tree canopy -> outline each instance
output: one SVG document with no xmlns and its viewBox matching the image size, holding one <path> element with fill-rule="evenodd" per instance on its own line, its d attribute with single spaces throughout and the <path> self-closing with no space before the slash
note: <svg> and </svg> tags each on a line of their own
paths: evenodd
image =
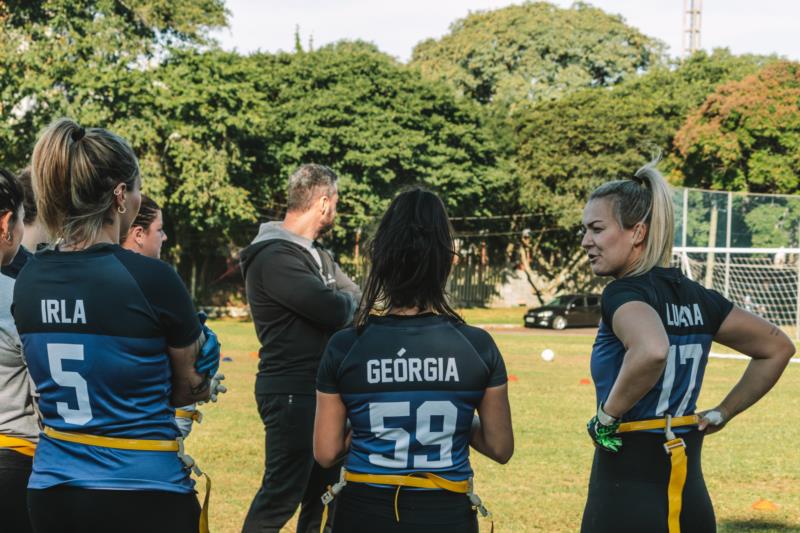
<svg viewBox="0 0 800 533">
<path fill-rule="evenodd" d="M 673 151 L 673 138 L 688 114 L 701 103 L 712 89 L 724 80 L 737 79 L 755 71 L 770 58 L 751 56 L 734 56 L 723 49 L 709 55 L 701 51 L 675 68 L 660 67 L 611 89 L 579 91 L 554 102 L 544 102 L 521 109 L 513 118 L 516 140 L 516 162 L 521 182 L 521 202 L 530 209 L 545 211 L 558 226 L 571 227 L 578 223 L 583 203 L 592 189 L 602 182 L 629 176 L 640 166 L 659 153 L 669 156 Z M 666 170 L 676 163 L 666 160 Z"/>
<path fill-rule="evenodd" d="M 273 176 L 271 198 L 274 205 L 282 205 L 283 180 L 300 163 L 311 161 L 332 166 L 342 177 L 342 210 L 345 214 L 345 228 L 362 225 L 381 212 L 398 188 L 414 184 L 425 185 L 439 192 L 454 213 L 490 214 L 505 181 L 496 173 L 493 142 L 482 126 L 482 118 L 476 106 L 457 99 L 443 83 L 425 80 L 415 71 L 404 66 L 367 44 L 344 42 L 305 53 L 256 56 L 252 58 L 264 74 L 261 91 L 267 96 L 271 122 L 275 125 L 271 133 Z"/>
<path fill-rule="evenodd" d="M 459 93 L 484 104 L 492 103 L 507 110 L 526 100 L 538 101 L 553 98 L 576 89 L 614 85 L 661 61 L 664 45 L 625 23 L 622 18 L 580 2 L 565 10 L 546 2 L 535 2 L 489 11 L 478 11 L 453 23 L 448 34 L 438 40 L 427 39 L 414 48 L 411 64 L 420 69 L 426 77 L 445 80 Z"/>
<path fill-rule="evenodd" d="M 446 37 L 419 43 L 408 66 L 363 42 L 341 42 L 315 50 L 304 50 L 298 38 L 293 53 L 244 55 L 220 50 L 208 32 L 228 22 L 223 0 L 0 0 L 0 144 L 4 166 L 19 169 L 27 164 L 38 132 L 58 116 L 71 116 L 84 125 L 108 128 L 129 140 L 140 159 L 145 190 L 164 206 L 170 241 L 166 257 L 203 288 L 251 237 L 258 222 L 283 214 L 286 178 L 298 165 L 312 161 L 333 167 L 341 177 L 340 223 L 327 244 L 348 254 L 359 230 L 373 224 L 398 189 L 419 183 L 441 194 L 464 239 L 478 238 L 467 246 L 485 256 L 502 249 L 524 226 L 534 230 L 530 254 L 539 276 L 562 285 L 585 256 L 575 252 L 580 211 L 588 192 L 601 181 L 627 176 L 659 150 L 665 155 L 662 167 L 676 184 L 769 192 L 797 192 L 800 167 L 799 66 L 768 57 L 734 56 L 724 49 L 672 63 L 666 62 L 661 44 L 615 17 L 581 2 L 566 10 L 542 1 L 472 14 L 454 23 Z M 741 242 L 783 242 L 796 232 L 794 205 L 777 200 L 741 210 L 749 230 L 741 232 Z M 700 239 L 708 229 L 699 222 L 693 230 Z"/>
<path fill-rule="evenodd" d="M 682 160 L 679 172 L 687 185 L 717 189 L 775 193 L 797 193 L 800 188 L 800 64 L 786 61 L 769 64 L 759 71 L 740 80 L 721 85 L 690 115 L 675 137 L 675 143 Z"/>
</svg>

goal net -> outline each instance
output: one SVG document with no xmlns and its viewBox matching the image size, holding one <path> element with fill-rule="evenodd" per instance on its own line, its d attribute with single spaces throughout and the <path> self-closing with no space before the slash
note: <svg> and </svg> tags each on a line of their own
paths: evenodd
<svg viewBox="0 0 800 533">
<path fill-rule="evenodd" d="M 676 261 L 686 276 L 719 292 L 739 306 L 779 325 L 794 328 L 798 327 L 798 317 L 800 302 L 798 289 L 800 276 L 800 249 L 777 250 L 765 249 L 685 248 L 677 247 L 676 252 Z"/>
<path fill-rule="evenodd" d="M 686 189 L 675 189 L 673 198 L 676 218 L 676 230 L 674 263 L 690 278 L 709 288 L 715 289 L 740 307 L 764 317 L 800 338 L 800 196 L 754 194 Z"/>
</svg>

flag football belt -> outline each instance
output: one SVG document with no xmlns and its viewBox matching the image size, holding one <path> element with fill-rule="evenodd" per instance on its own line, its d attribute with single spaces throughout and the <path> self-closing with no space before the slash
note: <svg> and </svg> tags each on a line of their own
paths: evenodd
<svg viewBox="0 0 800 533">
<path fill-rule="evenodd" d="M 196 410 L 192 411 L 181 409 L 175 409 L 175 418 L 190 419 L 194 422 L 201 423 L 203 415 L 200 411 Z"/>
<path fill-rule="evenodd" d="M 208 475 L 202 472 L 191 456 L 185 453 L 183 439 L 168 440 L 133 439 L 102 436 L 83 433 L 59 431 L 49 427 L 44 427 L 44 434 L 53 439 L 92 446 L 116 449 L 159 452 L 176 452 L 179 458 L 186 467 L 198 476 L 206 478 L 206 492 L 201 509 L 199 525 L 199 533 L 209 533 L 208 522 L 208 513 L 211 490 L 211 480 Z"/>
<path fill-rule="evenodd" d="M 340 478 L 338 482 L 328 488 L 321 498 L 324 507 L 320 531 L 322 533 L 326 525 L 328 516 L 328 506 L 341 491 L 348 482 L 396 486 L 394 502 L 395 519 L 400 522 L 398 504 L 399 490 L 404 487 L 427 489 L 439 489 L 467 495 L 474 509 L 484 517 L 493 518 L 473 489 L 473 479 L 458 481 L 449 480 L 431 473 L 425 472 L 414 473 L 406 475 L 389 475 L 354 473 L 342 468 L 340 472 Z M 493 520 L 491 529 L 493 532 Z"/>
<path fill-rule="evenodd" d="M 620 423 L 617 433 L 663 429 L 667 440 L 664 445 L 665 452 L 669 455 L 671 464 L 668 489 L 668 533 L 680 533 L 680 515 L 682 507 L 682 495 L 687 475 L 687 468 L 686 445 L 682 438 L 677 438 L 671 429 L 678 427 L 695 426 L 699 423 L 699 415 L 689 415 L 674 418 L 669 414 L 663 418 Z"/>
<path fill-rule="evenodd" d="M 33 457 L 36 449 L 36 444 L 25 439 L 3 435 L 0 435 L 0 448 L 6 448 L 27 456 Z"/>
</svg>

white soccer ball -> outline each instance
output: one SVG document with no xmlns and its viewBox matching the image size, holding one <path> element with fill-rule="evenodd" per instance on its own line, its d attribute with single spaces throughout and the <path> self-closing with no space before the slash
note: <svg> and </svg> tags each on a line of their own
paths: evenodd
<svg viewBox="0 0 800 533">
<path fill-rule="evenodd" d="M 543 360 L 548 362 L 553 360 L 555 356 L 555 353 L 549 348 L 542 351 L 541 356 Z"/>
</svg>

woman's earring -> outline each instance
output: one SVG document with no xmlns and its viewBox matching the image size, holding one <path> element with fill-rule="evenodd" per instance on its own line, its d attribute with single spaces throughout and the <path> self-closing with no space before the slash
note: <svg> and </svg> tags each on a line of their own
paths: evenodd
<svg viewBox="0 0 800 533">
<path fill-rule="evenodd" d="M 13 242 L 13 236 L 11 232 L 7 232 L 9 233 L 6 233 L 5 238 L 6 242 L 10 244 L 11 243 Z"/>
<path fill-rule="evenodd" d="M 123 214 L 126 213 L 127 209 L 124 205 L 118 205 L 117 208 L 117 210 L 119 214 Z"/>
</svg>

